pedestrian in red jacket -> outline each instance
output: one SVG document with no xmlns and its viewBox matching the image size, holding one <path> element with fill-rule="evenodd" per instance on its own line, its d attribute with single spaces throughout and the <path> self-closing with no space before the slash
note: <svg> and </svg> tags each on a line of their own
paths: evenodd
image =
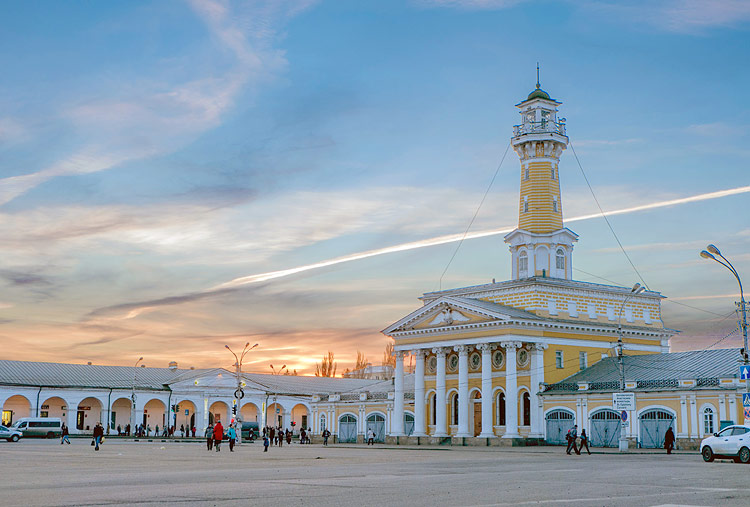
<svg viewBox="0 0 750 507">
<path fill-rule="evenodd" d="M 214 428 L 214 445 L 216 449 L 216 452 L 220 452 L 220 445 L 223 438 L 224 429 L 220 421 L 217 422 Z"/>
</svg>

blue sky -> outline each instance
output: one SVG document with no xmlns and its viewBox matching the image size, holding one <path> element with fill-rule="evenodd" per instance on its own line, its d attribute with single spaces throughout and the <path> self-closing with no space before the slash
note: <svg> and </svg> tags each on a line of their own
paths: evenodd
<svg viewBox="0 0 750 507">
<path fill-rule="evenodd" d="M 750 124 L 747 101 L 750 6 L 743 1 L 585 1 L 435 0 L 350 2 L 302 0 L 234 2 L 195 0 L 121 3 L 8 3 L 0 20 L 0 155 L 0 286 L 0 334 L 6 344 L 4 358 L 120 364 L 144 355 L 148 365 L 231 365 L 223 343 L 260 342 L 252 368 L 263 372 L 278 361 L 308 372 L 327 349 L 335 350 L 343 370 L 361 349 L 377 363 L 387 340 L 378 331 L 417 307 L 419 294 L 436 289 L 456 243 L 383 254 L 272 278 L 251 277 L 464 231 L 507 147 L 518 104 L 534 87 L 536 61 L 540 62 L 542 87 L 561 102 L 571 142 L 605 211 L 750 186 Z M 737 287 L 729 272 L 697 257 L 704 245 L 714 241 L 744 274 L 750 271 L 748 191 L 716 198 L 612 216 L 611 223 L 647 284 L 670 298 L 663 305 L 665 325 L 683 331 L 672 343 L 673 350 L 706 347 L 734 330 Z M 568 224 L 580 237 L 574 256 L 575 279 L 630 284 L 638 280 L 601 217 Z M 443 279 L 443 289 L 509 277 L 509 255 L 501 234 L 465 241 Z M 518 159 L 510 150 L 471 231 L 509 228 L 517 223 Z M 596 212 L 596 206 L 569 148 L 560 162 L 564 212 L 568 218 Z M 739 344 L 737 332 L 720 346 Z"/>
</svg>

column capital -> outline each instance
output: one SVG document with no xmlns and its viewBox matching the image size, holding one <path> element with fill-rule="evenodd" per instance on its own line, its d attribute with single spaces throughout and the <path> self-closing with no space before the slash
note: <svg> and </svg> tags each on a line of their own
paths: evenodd
<svg viewBox="0 0 750 507">
<path fill-rule="evenodd" d="M 437 347 L 432 349 L 432 352 L 438 356 L 444 358 L 448 352 L 450 350 L 449 349 L 442 347 Z"/>
<path fill-rule="evenodd" d="M 463 356 L 468 355 L 469 347 L 470 346 L 464 345 L 458 345 L 453 347 L 454 351 L 458 352 L 459 356 Z"/>
<path fill-rule="evenodd" d="M 398 361 L 399 360 L 403 359 L 408 353 L 408 351 L 395 351 L 394 354 Z"/>
<path fill-rule="evenodd" d="M 543 351 L 549 348 L 549 345 L 545 343 L 531 343 L 530 346 L 531 350 L 539 351 Z"/>
<path fill-rule="evenodd" d="M 501 342 L 501 346 L 509 350 L 512 349 L 517 349 L 521 348 L 522 344 L 522 342 L 516 341 L 504 341 L 506 342 Z"/>
<path fill-rule="evenodd" d="M 496 344 L 485 343 L 481 343 L 477 345 L 477 348 L 483 352 L 489 352 L 493 351 L 497 348 Z"/>
<path fill-rule="evenodd" d="M 415 349 L 410 352 L 415 355 L 417 359 L 424 359 L 425 356 L 428 351 L 425 349 Z"/>
</svg>

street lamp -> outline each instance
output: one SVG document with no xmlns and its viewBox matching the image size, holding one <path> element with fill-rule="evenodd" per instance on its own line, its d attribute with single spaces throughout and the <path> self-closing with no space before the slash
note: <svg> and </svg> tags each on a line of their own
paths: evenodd
<svg viewBox="0 0 750 507">
<path fill-rule="evenodd" d="M 275 370 L 273 365 L 271 363 L 270 367 L 272 370 L 272 374 L 276 375 L 280 375 L 285 368 L 287 368 L 287 366 L 285 364 L 277 370 Z"/>
<path fill-rule="evenodd" d="M 239 409 L 239 402 L 244 396 L 244 391 L 242 390 L 241 379 L 241 372 L 242 362 L 246 354 L 259 345 L 258 343 L 254 344 L 251 348 L 249 342 L 247 342 L 244 347 L 239 357 L 232 350 L 227 344 L 225 348 L 231 352 L 235 358 L 235 361 L 237 386 L 234 395 L 234 403 L 235 421 L 240 424 L 235 425 L 240 429 L 236 431 L 237 437 L 237 443 L 241 444 L 241 433 L 242 429 L 241 422 L 241 412 Z"/>
<path fill-rule="evenodd" d="M 630 292 L 625 298 L 619 309 L 618 318 L 618 335 L 617 350 L 620 372 L 620 388 L 621 392 L 625 393 L 625 378 L 624 365 L 623 342 L 623 337 L 621 321 L 622 313 L 625 305 L 632 297 L 645 291 L 646 289 L 637 282 L 632 288 Z M 628 448 L 628 441 L 626 435 L 626 430 L 627 422 L 623 420 L 621 423 L 621 429 L 619 443 L 619 452 L 625 452 Z"/>
<path fill-rule="evenodd" d="M 137 373 L 137 367 L 139 363 L 144 359 L 141 356 L 134 365 L 134 374 L 131 392 L 131 406 L 132 404 L 131 411 L 131 432 L 134 431 L 136 411 L 135 406 L 136 401 L 135 388 Z M 109 422 L 108 425 L 109 428 Z"/>
<path fill-rule="evenodd" d="M 724 257 L 715 245 L 709 244 L 706 249 L 700 252 L 701 257 L 707 259 L 712 259 L 730 270 L 736 279 L 739 285 L 741 300 L 737 305 L 740 309 L 741 315 L 740 325 L 743 335 L 742 361 L 746 367 L 750 363 L 748 356 L 748 345 L 747 326 L 746 303 L 744 299 L 744 294 L 741 280 L 736 270 L 729 260 Z M 750 377 L 746 381 L 746 392 L 750 394 Z M 719 260 L 716 256 L 720 257 L 723 260 Z"/>
</svg>

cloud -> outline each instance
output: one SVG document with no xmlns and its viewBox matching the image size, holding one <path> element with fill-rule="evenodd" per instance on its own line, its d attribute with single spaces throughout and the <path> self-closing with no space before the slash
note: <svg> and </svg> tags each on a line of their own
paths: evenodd
<svg viewBox="0 0 750 507">
<path fill-rule="evenodd" d="M 87 143 L 60 160 L 37 172 L 0 179 L 0 205 L 11 201 L 43 183 L 60 176 L 85 174 L 103 171 L 123 163 L 173 151 L 206 130 L 216 127 L 240 94 L 251 92 L 285 68 L 286 62 L 282 52 L 271 47 L 275 20 L 270 15 L 279 16 L 280 7 L 269 8 L 262 3 L 240 4 L 237 10 L 231 9 L 228 3 L 210 0 L 193 0 L 189 4 L 205 23 L 211 35 L 223 50 L 228 51 L 234 59 L 222 74 L 216 76 L 207 68 L 204 74 L 180 83 L 169 83 L 157 78 L 113 86 L 107 80 L 107 97 L 75 101 L 63 108 L 61 116 L 80 137 L 87 139 Z M 254 34 L 251 42 L 246 36 L 241 21 L 251 13 L 260 20 L 255 23 L 265 23 L 265 30 Z M 310 1 L 282 2 L 289 12 L 298 12 L 301 4 L 306 7 Z M 0 121 L 0 133 L 11 128 Z M 253 11 L 249 14 L 242 11 L 247 4 Z M 199 66 L 192 64 L 191 69 L 202 71 Z"/>
<path fill-rule="evenodd" d="M 691 134 L 707 137 L 715 137 L 735 135 L 738 131 L 737 125 L 733 127 L 724 122 L 712 122 L 714 123 L 694 124 L 685 127 L 685 131 Z"/>
<path fill-rule="evenodd" d="M 492 10 L 505 9 L 527 1 L 528 0 L 416 0 L 416 4 L 426 7 L 442 7 L 457 8 L 471 10 Z"/>
<path fill-rule="evenodd" d="M 750 21 L 750 3 L 745 0 L 670 0 L 663 3 L 661 10 L 663 14 L 666 27 L 671 30 L 679 32 L 693 32 L 702 28 L 731 27 Z"/>
</svg>

